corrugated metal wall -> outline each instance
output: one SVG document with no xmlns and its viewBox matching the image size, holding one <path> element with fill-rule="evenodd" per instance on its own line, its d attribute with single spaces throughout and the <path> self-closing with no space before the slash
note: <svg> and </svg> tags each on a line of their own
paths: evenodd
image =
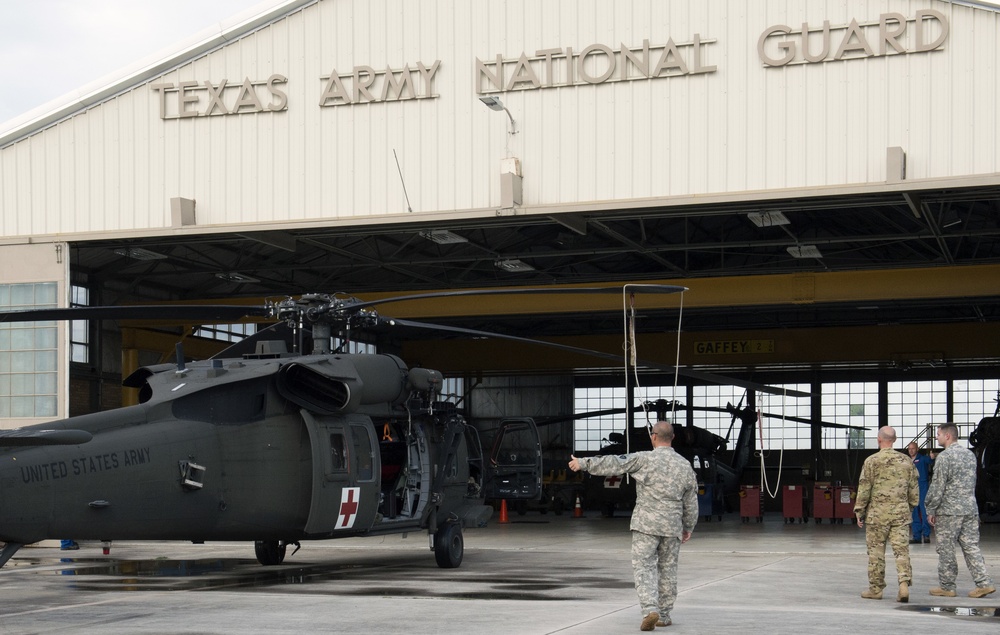
<svg viewBox="0 0 1000 635">
<path fill-rule="evenodd" d="M 198 227 L 205 231 L 251 223 L 305 223 L 427 220 L 442 214 L 489 214 L 500 205 L 500 164 L 508 151 L 523 162 L 525 210 L 548 211 L 595 202 L 715 195 L 762 196 L 772 190 L 880 183 L 886 180 L 886 147 L 899 146 L 906 152 L 908 180 L 1000 173 L 997 118 L 998 18 L 996 12 L 929 0 L 756 0 L 626 1 L 582 0 L 322 0 L 155 79 L 0 150 L 0 237 L 160 231 L 171 227 L 170 197 L 196 199 Z M 578 55 L 592 44 L 640 49 L 648 39 L 654 64 L 671 37 L 688 66 L 693 65 L 695 35 L 702 39 L 700 64 L 717 70 L 678 76 L 501 92 L 518 130 L 508 141 L 506 116 L 479 103 L 477 62 L 538 56 L 538 50 L 571 48 Z M 765 67 L 757 51 L 759 36 L 773 25 L 819 30 L 829 20 L 833 55 L 856 19 L 877 52 L 879 16 L 893 12 L 910 20 L 899 42 L 913 49 L 918 11 L 928 8 L 945 14 L 951 33 L 939 51 Z M 152 84 L 229 81 L 222 101 L 231 110 L 245 78 L 261 83 L 276 73 L 288 79 L 276 86 L 288 97 L 286 111 L 160 119 L 161 93 Z M 367 65 L 378 71 L 441 61 L 432 83 L 434 98 L 319 107 L 327 76 Z M 598 53 L 587 60 L 587 73 L 601 75 L 608 58 Z M 779 56 L 778 42 L 796 39 L 795 33 L 766 41 L 768 55 Z M 259 85 L 256 92 L 264 107 L 278 100 Z M 201 89 L 191 109 L 206 110 L 208 93 Z M 398 159 L 413 212 L 408 212 L 394 154 Z M 818 30 L 809 39 L 814 56 L 822 46 Z M 543 76 L 546 64 L 535 60 L 531 68 Z M 418 74 L 414 74 L 416 92 L 424 93 Z M 556 58 L 554 76 L 565 71 Z"/>
</svg>

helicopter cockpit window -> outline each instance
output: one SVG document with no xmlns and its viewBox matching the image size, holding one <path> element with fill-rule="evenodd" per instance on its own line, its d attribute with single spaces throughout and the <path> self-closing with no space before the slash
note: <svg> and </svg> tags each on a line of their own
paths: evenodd
<svg viewBox="0 0 1000 635">
<path fill-rule="evenodd" d="M 342 471 L 347 469 L 348 464 L 347 447 L 344 435 L 339 433 L 330 434 L 330 471 Z"/>
<path fill-rule="evenodd" d="M 536 455 L 534 430 L 524 425 L 512 425 L 502 432 L 502 436 L 495 444 L 491 458 L 493 465 L 534 465 Z"/>
</svg>

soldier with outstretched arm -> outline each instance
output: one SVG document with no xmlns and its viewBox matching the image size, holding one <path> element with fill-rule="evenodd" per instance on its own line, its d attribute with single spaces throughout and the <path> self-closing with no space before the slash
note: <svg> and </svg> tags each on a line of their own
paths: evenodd
<svg viewBox="0 0 1000 635">
<path fill-rule="evenodd" d="M 573 456 L 568 466 L 575 472 L 583 470 L 596 475 L 630 474 L 635 480 L 637 497 L 630 524 L 632 535 L 632 561 L 635 583 L 643 617 L 639 630 L 648 631 L 671 624 L 670 614 L 677 594 L 677 572 L 680 544 L 689 540 L 698 518 L 697 481 L 691 465 L 672 448 L 673 426 L 667 421 L 659 421 L 653 425 L 650 435 L 654 450 L 623 455 L 580 458 Z"/>
</svg>

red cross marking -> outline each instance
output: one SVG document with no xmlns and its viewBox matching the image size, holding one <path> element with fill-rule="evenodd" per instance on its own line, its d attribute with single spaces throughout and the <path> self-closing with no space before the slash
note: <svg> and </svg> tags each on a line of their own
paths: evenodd
<svg viewBox="0 0 1000 635">
<path fill-rule="evenodd" d="M 605 486 L 609 488 L 615 488 L 619 485 L 622 480 L 621 475 L 613 475 L 605 478 Z"/>
<path fill-rule="evenodd" d="M 360 504 L 355 499 L 356 494 L 360 491 L 358 487 L 351 487 L 342 489 L 342 499 L 338 519 L 337 528 L 352 528 Z"/>
</svg>

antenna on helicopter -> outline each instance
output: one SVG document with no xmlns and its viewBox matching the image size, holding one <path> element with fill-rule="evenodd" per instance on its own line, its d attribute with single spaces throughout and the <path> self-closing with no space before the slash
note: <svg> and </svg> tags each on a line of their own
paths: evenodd
<svg viewBox="0 0 1000 635">
<path fill-rule="evenodd" d="M 185 366 L 185 361 L 183 347 L 183 343 L 178 341 L 175 345 L 175 355 L 177 363 L 177 370 L 175 371 L 175 375 L 182 376 L 187 373 L 187 369 Z"/>
</svg>

